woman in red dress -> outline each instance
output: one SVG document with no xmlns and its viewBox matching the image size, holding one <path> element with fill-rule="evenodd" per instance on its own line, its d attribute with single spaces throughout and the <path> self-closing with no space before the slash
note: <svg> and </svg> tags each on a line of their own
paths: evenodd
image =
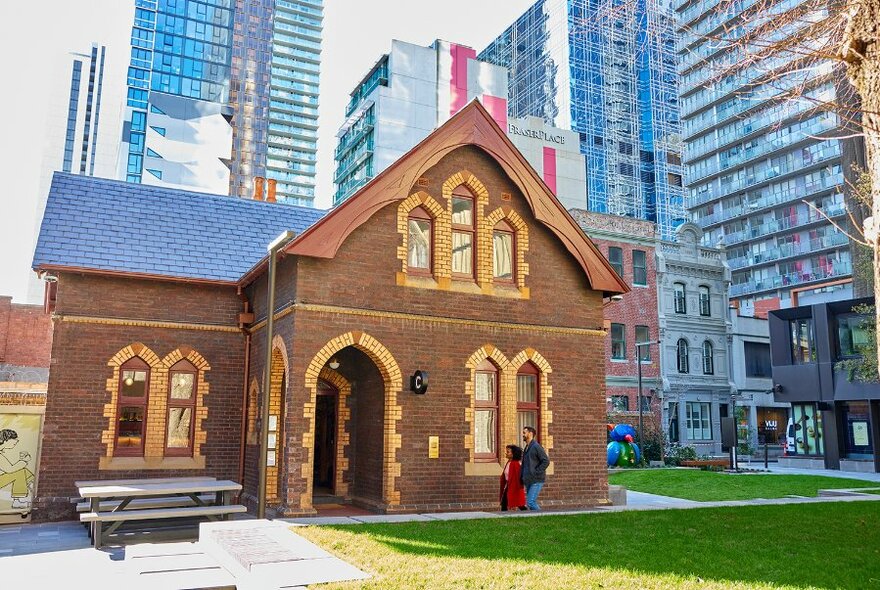
<svg viewBox="0 0 880 590">
<path fill-rule="evenodd" d="M 500 478 L 500 496 L 501 510 L 505 511 L 513 509 L 524 509 L 526 504 L 524 488 L 520 480 L 520 471 L 521 467 L 522 451 L 520 447 L 516 445 L 506 445 L 505 454 L 507 461 Z"/>
</svg>

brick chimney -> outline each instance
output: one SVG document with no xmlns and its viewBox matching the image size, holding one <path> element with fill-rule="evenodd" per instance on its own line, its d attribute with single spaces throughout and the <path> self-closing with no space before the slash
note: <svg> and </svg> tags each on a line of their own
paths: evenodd
<svg viewBox="0 0 880 590">
<path fill-rule="evenodd" d="M 253 199 L 261 202 L 264 198 L 264 185 L 265 179 L 259 176 L 254 178 L 254 188 Z"/>
<path fill-rule="evenodd" d="M 276 203 L 276 191 L 277 179 L 267 179 L 267 187 L 268 185 L 267 192 L 268 190 L 266 201 L 272 203 Z"/>
</svg>

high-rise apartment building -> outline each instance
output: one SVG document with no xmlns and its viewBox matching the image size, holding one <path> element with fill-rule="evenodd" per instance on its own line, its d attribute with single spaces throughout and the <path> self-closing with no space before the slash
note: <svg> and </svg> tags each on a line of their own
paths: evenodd
<svg viewBox="0 0 880 590">
<path fill-rule="evenodd" d="M 766 8 L 752 0 L 730 4 L 730 10 L 720 11 L 713 0 L 687 0 L 678 2 L 680 97 L 686 187 L 690 215 L 703 228 L 705 245 L 725 244 L 732 274 L 731 299 L 737 300 L 742 313 L 750 316 L 755 308 L 789 307 L 793 293 L 817 287 L 835 291 L 827 297 L 850 298 L 851 286 L 846 283 L 852 272 L 849 240 L 834 224 L 846 219 L 844 199 L 845 144 L 838 116 L 815 105 L 837 100 L 837 75 L 831 62 L 806 69 L 798 66 L 790 56 L 770 55 L 759 61 L 747 60 L 734 40 L 755 25 L 751 12 Z M 800 4 L 797 0 L 773 6 L 776 16 Z M 783 26 L 773 38 L 781 40 L 792 32 Z M 794 88 L 804 96 L 800 100 L 785 97 Z M 726 37 L 732 42 L 718 42 L 719 37 Z"/>
<path fill-rule="evenodd" d="M 622 215 L 656 222 L 661 235 L 669 238 L 684 219 L 678 146 L 679 138 L 675 87 L 672 12 L 656 0 L 646 0 L 636 3 L 618 3 L 611 0 L 538 0 L 477 57 L 509 69 L 509 113 L 511 117 L 537 116 L 555 127 L 577 131 L 585 159 L 589 211 Z"/>
<path fill-rule="evenodd" d="M 232 0 L 135 0 L 135 17 L 132 32 L 132 56 L 128 76 L 127 109 L 119 174 L 129 181 L 250 197 L 255 176 L 276 179 L 279 199 L 309 205 L 314 199 L 318 80 L 322 10 L 321 0 L 262 0 L 258 2 Z"/>
<path fill-rule="evenodd" d="M 337 134 L 334 206 L 340 203 L 412 148 L 473 99 L 478 98 L 502 128 L 507 128 L 507 73 L 503 68 L 476 60 L 475 50 L 439 39 L 427 48 L 393 39 L 390 53 L 382 56 L 351 93 L 351 99 L 346 109 L 346 119 Z"/>
<path fill-rule="evenodd" d="M 231 88 L 230 97 L 235 108 L 233 138 L 232 174 L 230 194 L 249 198 L 253 191 L 253 177 L 260 176 L 276 180 L 278 198 L 286 202 L 303 205 L 312 205 L 315 197 L 315 185 L 320 57 L 323 15 L 322 0 L 236 0 L 236 16 L 233 37 Z"/>
</svg>

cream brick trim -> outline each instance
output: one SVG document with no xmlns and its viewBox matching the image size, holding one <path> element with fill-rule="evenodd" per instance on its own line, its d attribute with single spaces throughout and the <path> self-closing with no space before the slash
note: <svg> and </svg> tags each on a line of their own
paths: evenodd
<svg viewBox="0 0 880 590">
<path fill-rule="evenodd" d="M 475 444 L 474 422 L 475 406 L 475 383 L 476 367 L 486 359 L 490 359 L 498 367 L 499 381 L 498 402 L 499 441 L 496 441 L 496 458 L 500 464 L 503 456 L 498 449 L 503 448 L 502 442 L 508 435 L 503 425 L 509 420 L 510 396 L 513 395 L 513 405 L 515 409 L 515 372 L 512 381 L 508 369 L 510 362 L 504 354 L 492 344 L 486 344 L 471 355 L 465 363 L 465 367 L 470 370 L 470 378 L 465 384 L 464 392 L 466 399 L 464 414 L 464 421 L 468 425 L 467 432 L 464 438 L 464 446 L 468 453 L 468 463 L 475 464 Z M 515 420 L 515 411 L 513 418 Z"/>
<path fill-rule="evenodd" d="M 142 327 L 176 329 L 202 331 L 214 331 L 232 333 L 242 332 L 240 328 L 236 326 L 227 326 L 212 324 L 203 324 L 167 321 L 159 321 L 117 318 L 111 318 L 54 314 L 52 319 L 64 322 L 70 323 L 93 324 L 119 326 Z"/>
<path fill-rule="evenodd" d="M 529 232 L 527 224 L 515 210 L 509 208 L 499 207 L 489 214 L 486 219 L 488 228 L 487 237 L 489 252 L 494 252 L 493 231 L 496 225 L 502 220 L 506 220 L 515 230 L 514 242 L 516 251 L 515 274 L 516 285 L 521 291 L 526 288 L 526 277 L 529 273 L 529 266 L 525 259 L 525 255 L 529 248 Z M 489 276 L 494 279 L 494 265 Z"/>
<path fill-rule="evenodd" d="M 201 448 L 207 439 L 207 431 L 202 427 L 207 415 L 205 397 L 209 392 L 209 384 L 204 376 L 211 368 L 207 361 L 200 353 L 186 346 L 179 347 L 161 359 L 150 349 L 141 343 L 134 343 L 118 351 L 107 363 L 112 369 L 112 375 L 106 382 L 106 390 L 110 396 L 110 401 L 104 407 L 104 416 L 107 420 L 107 429 L 103 430 L 101 440 L 105 447 L 105 455 L 99 462 L 99 469 L 123 469 L 117 465 L 127 465 L 136 459 L 149 465 L 148 469 L 178 468 L 182 465 L 193 465 L 185 468 L 204 468 L 204 459 L 201 454 Z M 135 357 L 140 358 L 149 366 L 148 396 L 147 400 L 144 451 L 144 457 L 113 457 L 114 452 L 120 371 L 123 364 Z M 187 360 L 197 369 L 197 376 L 193 453 L 193 457 L 164 457 L 167 421 L 167 405 L 170 368 L 181 360 Z"/>
<path fill-rule="evenodd" d="M 162 371 L 162 362 L 156 354 L 142 343 L 137 342 L 129 345 L 120 350 L 106 363 L 111 369 L 111 375 L 106 381 L 106 391 L 109 396 L 109 402 L 105 404 L 103 414 L 107 421 L 107 428 L 101 433 L 101 441 L 105 446 L 105 457 L 113 457 L 115 446 L 116 423 L 120 374 L 121 366 L 130 359 L 137 357 L 144 361 L 149 367 L 150 372 L 148 386 L 147 426 L 150 420 L 150 403 L 154 394 L 154 390 L 167 380 L 163 379 L 157 383 L 156 373 Z M 145 440 L 145 453 L 147 452 L 149 440 Z M 147 429 L 145 436 L 150 433 Z M 164 436 L 160 439 L 164 442 Z"/>
<path fill-rule="evenodd" d="M 549 433 L 549 427 L 553 420 L 553 413 L 549 406 L 549 402 L 552 397 L 552 387 L 549 382 L 549 374 L 552 373 L 552 368 L 548 361 L 539 353 L 530 347 L 515 356 L 511 362 L 511 368 L 514 374 L 527 362 L 531 361 L 539 370 L 539 393 L 540 397 L 539 404 L 539 426 L 540 430 L 539 435 L 542 445 L 548 452 L 553 448 L 553 438 Z M 514 408 L 516 403 L 516 398 L 514 393 Z"/>
<path fill-rule="evenodd" d="M 287 391 L 282 389 L 282 385 L 289 387 L 289 380 L 285 378 L 289 373 L 289 363 L 286 345 L 282 337 L 276 334 L 272 341 L 272 359 L 270 373 L 269 416 L 277 416 L 276 445 L 274 449 L 275 453 L 275 466 L 267 466 L 266 477 L 267 502 L 278 503 L 282 497 L 281 475 L 287 471 L 287 455 L 284 443 L 286 436 L 287 428 L 285 413 Z"/>
<path fill-rule="evenodd" d="M 384 442 L 383 475 L 383 501 L 390 506 L 400 505 L 400 493 L 396 488 L 396 482 L 401 472 L 401 465 L 397 458 L 397 450 L 401 445 L 401 437 L 396 427 L 402 416 L 402 407 L 397 404 L 397 398 L 402 389 L 402 376 L 399 366 L 390 351 L 374 338 L 366 333 L 353 331 L 343 334 L 332 339 L 315 354 L 305 373 L 305 387 L 310 393 L 309 401 L 304 404 L 303 415 L 308 425 L 308 430 L 303 433 L 303 444 L 309 459 L 302 464 L 302 477 L 307 487 L 300 497 L 300 509 L 312 509 L 315 415 L 317 393 L 317 384 L 321 371 L 334 354 L 349 346 L 353 346 L 368 355 L 382 375 L 385 387 Z"/>
<path fill-rule="evenodd" d="M 338 390 L 337 414 L 336 461 L 334 495 L 350 499 L 348 484 L 344 481 L 349 469 L 349 461 L 345 456 L 345 449 L 350 445 L 350 432 L 346 427 L 347 422 L 351 417 L 350 399 L 351 393 L 351 384 L 345 377 L 327 366 L 323 366 L 318 378 L 330 384 Z"/>
<path fill-rule="evenodd" d="M 433 254 L 432 267 L 432 274 L 435 278 L 442 277 L 451 278 L 451 220 L 450 213 L 446 210 L 432 197 L 424 191 L 417 191 L 399 204 L 398 209 L 398 232 L 401 236 L 402 242 L 397 251 L 397 257 L 401 263 L 401 273 L 403 277 L 403 284 L 406 284 L 408 269 L 408 219 L 411 211 L 418 207 L 424 208 L 432 218 L 432 250 Z"/>
</svg>

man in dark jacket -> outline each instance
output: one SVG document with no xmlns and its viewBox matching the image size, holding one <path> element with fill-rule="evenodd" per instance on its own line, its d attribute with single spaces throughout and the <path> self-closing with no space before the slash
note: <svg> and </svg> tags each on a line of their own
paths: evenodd
<svg viewBox="0 0 880 590">
<path fill-rule="evenodd" d="M 522 432 L 524 444 L 520 478 L 526 490 L 526 501 L 528 509 L 537 511 L 541 509 L 537 503 L 537 497 L 545 482 L 546 476 L 545 472 L 549 464 L 549 458 L 542 446 L 535 440 L 536 430 L 530 426 L 525 426 Z"/>
</svg>

